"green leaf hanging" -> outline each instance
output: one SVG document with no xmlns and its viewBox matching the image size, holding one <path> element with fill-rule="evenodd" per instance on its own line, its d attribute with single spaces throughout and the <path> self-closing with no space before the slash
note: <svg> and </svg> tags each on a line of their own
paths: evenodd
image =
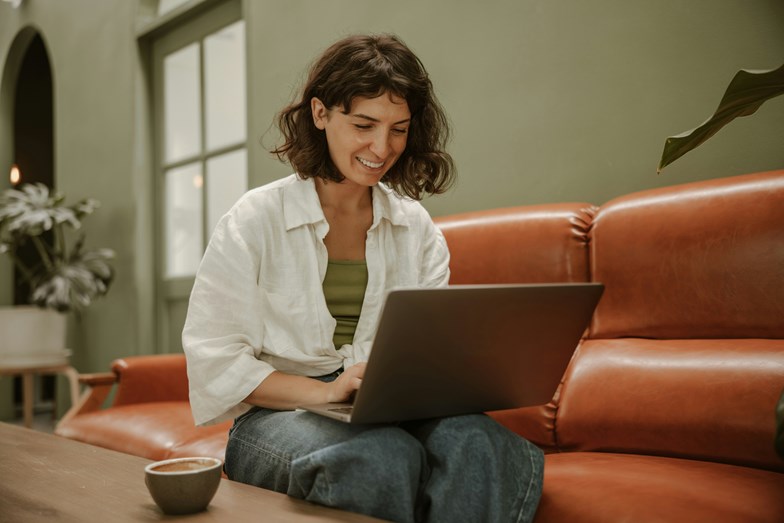
<svg viewBox="0 0 784 523">
<path fill-rule="evenodd" d="M 776 69 L 764 71 L 741 70 L 734 76 L 713 116 L 696 128 L 667 138 L 657 172 L 661 172 L 665 167 L 704 142 L 737 117 L 752 115 L 766 101 L 777 96 L 784 94 L 784 65 Z"/>
</svg>

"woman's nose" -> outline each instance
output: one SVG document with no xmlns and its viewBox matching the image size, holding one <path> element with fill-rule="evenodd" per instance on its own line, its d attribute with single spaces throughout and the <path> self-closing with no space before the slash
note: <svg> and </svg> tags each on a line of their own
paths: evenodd
<svg viewBox="0 0 784 523">
<path fill-rule="evenodd" d="M 390 149 L 390 136 L 388 132 L 380 131 L 374 134 L 370 147 L 371 152 L 380 158 L 383 159 L 388 156 Z"/>
</svg>

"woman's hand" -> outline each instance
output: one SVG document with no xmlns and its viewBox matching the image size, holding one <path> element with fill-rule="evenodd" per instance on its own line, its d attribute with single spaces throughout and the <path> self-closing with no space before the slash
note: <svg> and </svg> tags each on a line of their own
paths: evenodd
<svg viewBox="0 0 784 523">
<path fill-rule="evenodd" d="M 349 401 L 354 392 L 360 388 L 365 371 L 366 363 L 362 362 L 349 367 L 332 382 L 328 383 L 328 389 L 327 402 L 331 403 L 336 402 L 345 402 Z"/>
<path fill-rule="evenodd" d="M 331 402 L 345 402 L 350 400 L 352 394 L 361 386 L 366 364 L 364 362 L 348 367 L 335 381 L 327 383 L 312 378 L 291 375 L 276 371 L 271 374 L 244 399 L 245 403 L 278 410 L 293 410 L 302 405 L 310 405 Z"/>
</svg>

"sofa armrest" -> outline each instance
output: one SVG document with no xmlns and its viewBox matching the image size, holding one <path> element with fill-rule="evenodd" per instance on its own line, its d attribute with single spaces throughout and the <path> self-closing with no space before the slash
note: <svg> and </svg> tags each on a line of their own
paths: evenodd
<svg viewBox="0 0 784 523">
<path fill-rule="evenodd" d="M 112 369 L 119 381 L 113 406 L 162 401 L 189 401 L 189 395 L 185 355 L 181 354 L 163 354 L 127 357 L 115 360 L 112 364 Z"/>
<path fill-rule="evenodd" d="M 79 383 L 86 386 L 84 391 L 76 402 L 65 414 L 58 424 L 65 422 L 78 415 L 99 410 L 103 405 L 112 389 L 118 379 L 116 373 L 96 373 L 92 374 L 79 374 L 78 379 Z"/>
<path fill-rule="evenodd" d="M 112 362 L 112 372 L 85 374 L 80 374 L 77 380 L 86 387 L 79 399 L 65 414 L 58 425 L 66 423 L 73 417 L 100 410 L 116 384 L 116 393 L 111 406 L 118 406 L 152 402 L 181 401 L 189 402 L 189 397 L 185 354 L 154 355 L 136 356 L 118 359 Z"/>
<path fill-rule="evenodd" d="M 105 372 L 103 373 L 79 374 L 78 379 L 79 383 L 86 385 L 89 387 L 112 386 L 118 381 L 117 375 L 112 372 Z"/>
</svg>

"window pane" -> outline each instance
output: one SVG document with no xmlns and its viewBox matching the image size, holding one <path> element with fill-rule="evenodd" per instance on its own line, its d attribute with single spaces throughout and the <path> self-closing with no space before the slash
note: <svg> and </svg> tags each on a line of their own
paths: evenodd
<svg viewBox="0 0 784 523">
<path fill-rule="evenodd" d="M 245 44 L 245 25 L 243 21 L 239 21 L 207 37 L 204 42 L 205 78 L 206 145 L 209 150 L 243 141 L 246 135 Z"/>
<path fill-rule="evenodd" d="M 176 161 L 199 153 L 201 148 L 200 125 L 201 127 L 199 64 L 199 49 L 198 44 L 192 44 L 182 49 L 169 55 L 164 58 L 164 93 L 165 157 L 168 162 Z"/>
<path fill-rule="evenodd" d="M 208 234 L 212 234 L 215 226 L 220 219 L 247 190 L 247 152 L 243 149 L 212 158 L 207 163 L 207 220 Z"/>
<path fill-rule="evenodd" d="M 166 184 L 165 207 L 166 237 L 166 273 L 167 277 L 187 276 L 195 274 L 203 252 L 202 229 L 202 190 L 203 182 L 201 164 L 195 163 L 167 171 L 165 176 Z"/>
</svg>

